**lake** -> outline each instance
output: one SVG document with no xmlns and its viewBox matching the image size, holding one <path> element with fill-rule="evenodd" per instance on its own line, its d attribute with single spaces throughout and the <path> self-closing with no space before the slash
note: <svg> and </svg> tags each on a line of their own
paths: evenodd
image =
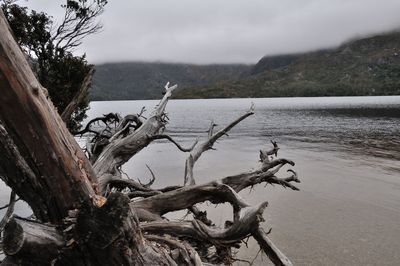
<svg viewBox="0 0 400 266">
<path fill-rule="evenodd" d="M 166 131 L 184 145 L 190 146 L 197 137 L 205 139 L 211 119 L 221 127 L 241 115 L 254 101 L 256 113 L 238 125 L 226 136 L 220 139 L 214 146 L 217 150 L 205 152 L 195 166 L 195 177 L 198 184 L 229 175 L 247 171 L 258 167 L 259 149 L 270 146 L 270 139 L 277 141 L 280 147 L 279 156 L 296 161 L 296 166 L 291 168 L 297 171 L 302 182 L 298 192 L 276 186 L 259 185 L 250 194 L 248 189 L 240 193 L 251 205 L 267 200 L 269 205 L 264 214 L 266 221 L 263 225 L 266 229 L 273 228 L 270 237 L 283 252 L 297 265 L 399 265 L 400 259 L 400 96 L 376 97 L 271 98 L 253 99 L 171 100 L 167 107 L 169 122 Z M 178 150 L 170 143 L 158 140 L 132 158 L 124 167 L 124 171 L 130 176 L 145 182 L 150 176 L 144 164 L 149 164 L 157 177 L 154 187 L 182 184 L 186 154 Z M 122 114 L 137 113 L 145 105 L 147 116 L 159 101 L 136 101 L 92 102 L 88 118 L 111 112 L 118 112 Z M 225 205 L 215 207 L 203 205 L 217 224 L 221 224 L 227 219 L 231 219 L 231 209 Z M 249 248 L 243 247 L 237 257 L 252 261 L 258 252 L 258 247 L 250 241 Z M 269 265 L 268 259 L 259 254 L 254 265 Z M 286 167 L 279 172 L 281 177 L 287 176 Z M 169 217 L 181 217 L 186 213 L 180 212 Z M 8 196 L 3 189 L 2 198 L 4 203 Z"/>
</svg>

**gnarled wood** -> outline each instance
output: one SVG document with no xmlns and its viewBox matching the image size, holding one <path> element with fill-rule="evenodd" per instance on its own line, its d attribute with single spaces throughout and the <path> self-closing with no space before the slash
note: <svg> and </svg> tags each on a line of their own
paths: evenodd
<svg viewBox="0 0 400 266">
<path fill-rule="evenodd" d="M 14 208 L 16 200 L 16 195 L 14 191 L 11 191 L 10 198 L 8 206 L 6 205 L 7 206 L 7 210 L 2 219 L 0 222 L 0 232 L 2 232 L 3 231 L 5 226 L 9 221 L 10 220 L 12 215 L 14 211 Z"/>
<path fill-rule="evenodd" d="M 76 224 L 74 237 L 76 237 L 77 244 L 84 245 L 90 254 L 85 256 L 90 256 L 90 265 L 169 265 L 168 260 L 169 255 L 167 251 L 151 247 L 143 238 L 136 215 L 129 206 L 129 200 L 126 196 L 119 193 L 111 193 L 104 205 L 98 207 L 91 205 L 84 205 L 78 215 Z M 64 264 L 65 259 L 61 262 L 60 266 Z"/>
<path fill-rule="evenodd" d="M 212 149 L 215 142 L 221 137 L 227 134 L 232 128 L 243 120 L 250 116 L 254 114 L 254 105 L 252 104 L 251 108 L 244 114 L 238 118 L 233 121 L 228 125 L 224 128 L 218 131 L 217 133 L 213 134 L 213 130 L 216 125 L 212 121 L 208 132 L 208 136 L 207 140 L 194 146 L 190 154 L 186 160 L 185 166 L 184 181 L 184 185 L 194 185 L 195 183 L 193 169 L 196 162 L 205 151 Z"/>
<path fill-rule="evenodd" d="M 291 160 L 276 158 L 278 148 L 275 142 L 271 151 L 261 151 L 261 166 L 258 170 L 222 178 L 206 184 L 194 185 L 193 166 L 204 151 L 211 149 L 216 140 L 227 133 L 234 126 L 254 113 L 253 108 L 214 135 L 214 122 L 210 128 L 208 138 L 205 142 L 185 148 L 163 132 L 168 120 L 165 109 L 172 92 L 177 86 L 165 86 L 165 95 L 148 119 L 142 116 L 144 109 L 138 114 L 123 117 L 112 113 L 93 120 L 79 134 L 91 133 L 86 149 L 90 162 L 70 134 L 48 98 L 45 90 L 36 80 L 23 54 L 13 39 L 3 15 L 0 10 L 0 86 L 2 90 L 0 97 L 0 176 L 33 210 L 37 220 L 12 219 L 5 228 L 4 246 L 7 256 L 3 265 L 112 265 L 191 265 L 232 263 L 232 248 L 239 248 L 241 240 L 252 235 L 256 238 L 274 263 L 283 262 L 283 257 L 266 236 L 256 231 L 263 219 L 262 214 L 268 203 L 262 203 L 252 208 L 236 193 L 246 188 L 262 183 L 274 183 L 297 190 L 291 183 L 299 181 L 295 172 L 287 178 L 277 178 L 278 171 L 286 164 L 295 165 Z M 121 166 L 150 143 L 161 138 L 168 139 L 181 150 L 192 152 L 186 162 L 185 187 L 175 186 L 158 189 L 150 188 L 156 176 L 152 173 L 152 180 L 147 184 L 123 178 Z M 226 221 L 224 228 L 218 228 L 194 205 L 206 201 L 216 204 L 227 202 L 233 206 L 233 221 Z M 162 214 L 189 208 L 194 214 L 195 219 L 191 221 L 164 221 Z M 105 126 L 98 131 L 91 127 L 100 120 Z M 138 218 L 151 222 L 141 224 Z"/>
<path fill-rule="evenodd" d="M 227 246 L 237 244 L 241 240 L 249 236 L 255 228 L 257 228 L 260 222 L 263 221 L 262 216 L 263 212 L 269 203 L 265 202 L 253 207 L 249 207 L 242 209 L 239 218 L 228 226 L 227 228 L 216 228 L 210 227 L 197 220 L 181 222 L 158 221 L 146 223 L 141 226 L 145 232 L 153 234 L 167 234 L 175 236 L 186 237 L 194 239 L 198 241 L 209 243 L 219 246 Z"/>
<path fill-rule="evenodd" d="M 278 249 L 274 243 L 270 240 L 266 234 L 261 228 L 258 228 L 252 232 L 252 235 L 266 255 L 267 255 L 274 264 L 278 266 L 291 266 L 293 265 L 291 261 Z"/>
<path fill-rule="evenodd" d="M 300 182 L 296 177 L 296 180 L 291 177 L 286 179 L 277 178 L 275 175 L 280 168 L 286 164 L 294 165 L 294 162 L 286 159 L 276 159 L 268 166 L 276 167 L 275 169 L 266 168 L 262 168 L 257 170 L 243 173 L 222 178 L 221 182 L 233 188 L 237 192 L 238 192 L 248 187 L 263 183 L 278 184 L 283 186 L 288 187 L 294 190 L 300 190 L 289 182 Z M 267 171 L 266 169 L 271 169 Z"/>
<path fill-rule="evenodd" d="M 72 221 L 68 228 L 76 238 L 68 239 L 67 243 L 58 237 L 53 226 L 14 219 L 7 224 L 5 231 L 5 250 L 8 255 L 17 257 L 12 261 L 18 261 L 23 264 L 50 265 L 49 261 L 56 253 L 60 255 L 54 263 L 61 265 L 97 265 L 105 263 L 109 265 L 145 265 L 160 264 L 168 265 L 169 253 L 146 242 L 140 233 L 140 229 L 128 204 L 129 199 L 115 200 L 110 196 L 104 208 L 108 208 L 109 212 L 102 212 L 104 217 L 85 216 L 83 206 L 89 210 L 95 210 L 107 200 L 96 194 L 96 177 L 89 162 L 48 99 L 45 91 L 36 80 L 23 54 L 13 39 L 4 16 L 0 10 L 0 86 L 2 90 L 0 97 L 0 116 L 2 140 L 0 145 L 5 159 L 0 161 L 1 177 L 23 199 L 30 205 L 41 222 L 48 221 L 63 227 L 67 221 Z M 115 238 L 100 238 L 107 228 L 97 221 L 102 218 L 109 221 L 108 226 L 114 222 L 120 221 L 121 228 L 117 228 L 118 233 Z M 86 241 L 88 234 L 77 230 L 93 223 L 100 226 L 94 227 L 92 236 L 99 236 Z M 80 213 L 77 224 L 69 215 L 72 209 Z M 58 247 L 68 244 L 71 248 L 58 253 Z M 95 244 L 92 239 L 104 239 L 101 243 Z M 30 259 L 31 263 L 23 263 L 26 258 Z M 117 203 L 122 201 L 122 206 Z M 9 263 L 12 259 L 6 259 Z"/>
<path fill-rule="evenodd" d="M 215 204 L 230 202 L 236 214 L 241 208 L 250 206 L 245 202 L 240 197 L 233 189 L 225 185 L 214 182 L 209 184 L 185 187 L 153 196 L 131 203 L 131 206 L 136 209 L 142 209 L 160 216 L 168 212 L 186 209 L 200 202 L 209 201 Z"/>
<path fill-rule="evenodd" d="M 4 14 L 0 11 L 0 121 L 15 146 L 6 149 L 14 149 L 26 163 L 34 177 L 28 182 L 20 182 L 21 187 L 17 192 L 19 196 L 33 206 L 37 205 L 27 193 L 33 190 L 41 197 L 46 209 L 41 211 L 33 209 L 40 219 L 58 222 L 66 215 L 68 209 L 72 209 L 78 207 L 82 201 L 95 194 L 95 190 L 91 182 L 95 182 L 93 171 L 89 162 L 67 129 L 48 98 L 46 90 L 38 83 L 23 54 L 10 33 Z M 9 180 L 17 177 L 14 172 L 8 172 L 2 163 L 3 175 L 7 176 L 6 181 L 12 187 L 16 185 Z"/>
<path fill-rule="evenodd" d="M 35 265 L 50 265 L 51 261 L 55 259 L 58 255 L 58 253 L 65 244 L 63 237 L 54 226 L 45 225 L 40 223 L 16 217 L 15 217 L 7 224 L 4 236 L 3 249 L 6 254 L 23 260 L 25 265 L 29 263 Z"/>
<path fill-rule="evenodd" d="M 131 134 L 124 137 L 121 134 L 118 138 L 113 138 L 111 142 L 107 145 L 97 159 L 93 166 L 99 180 L 102 191 L 104 191 L 108 182 L 115 176 L 117 176 L 121 173 L 117 170 L 133 156 L 152 142 L 152 136 L 159 134 L 166 124 L 166 119 L 164 111 L 168 101 L 171 96 L 174 89 L 178 86 L 176 85 L 169 87 L 169 82 L 165 87 L 166 91 L 165 95 L 151 115 L 144 123 Z"/>
</svg>

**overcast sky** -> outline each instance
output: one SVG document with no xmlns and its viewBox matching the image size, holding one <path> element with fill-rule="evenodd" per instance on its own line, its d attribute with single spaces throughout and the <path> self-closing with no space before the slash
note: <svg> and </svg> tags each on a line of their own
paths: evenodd
<svg viewBox="0 0 400 266">
<path fill-rule="evenodd" d="M 254 63 L 265 55 L 299 52 L 335 46 L 350 39 L 400 28 L 400 0 L 123 0 L 110 0 L 100 21 L 105 25 L 102 32 L 86 39 L 77 53 L 86 53 L 90 63 L 98 63 L 124 61 L 156 61 L 197 63 L 201 64 L 212 63 Z M 62 0 L 29 0 L 26 4 L 39 11 L 45 11 L 53 16 L 55 20 L 61 17 L 62 11 L 60 7 Z"/>
</svg>

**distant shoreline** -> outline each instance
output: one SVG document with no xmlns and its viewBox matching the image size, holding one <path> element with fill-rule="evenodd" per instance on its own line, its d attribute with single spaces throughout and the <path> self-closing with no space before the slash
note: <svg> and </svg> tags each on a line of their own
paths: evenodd
<svg viewBox="0 0 400 266">
<path fill-rule="evenodd" d="M 173 98 L 178 99 L 237 98 L 250 97 L 254 98 L 275 97 L 306 97 L 400 95 L 400 31 L 384 34 L 348 42 L 336 48 L 298 54 L 266 56 L 261 59 L 254 65 L 205 65 L 165 63 L 146 63 L 140 62 L 103 64 L 97 66 L 90 97 L 95 100 L 157 99 L 162 96 L 163 86 L 167 81 L 178 84 L 178 88 L 174 93 Z"/>
<path fill-rule="evenodd" d="M 395 95 L 344 95 L 316 96 L 283 96 L 261 97 L 229 97 L 207 98 L 174 98 L 174 97 L 170 100 L 210 100 L 229 99 L 257 99 L 288 98 L 322 98 L 333 97 L 331 98 L 338 97 L 390 97 L 395 96 L 400 97 L 400 93 Z M 94 102 L 121 101 L 156 101 L 161 99 L 159 98 L 154 98 L 150 99 L 127 99 L 105 100 L 90 100 L 90 102 Z"/>
</svg>

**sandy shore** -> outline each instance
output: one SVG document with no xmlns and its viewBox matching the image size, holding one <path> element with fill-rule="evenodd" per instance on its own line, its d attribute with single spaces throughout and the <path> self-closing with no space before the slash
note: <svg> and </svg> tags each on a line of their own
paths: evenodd
<svg viewBox="0 0 400 266">
<path fill-rule="evenodd" d="M 288 143 L 281 146 L 281 156 L 293 159 L 296 163 L 295 169 L 299 172 L 302 181 L 299 192 L 293 191 L 276 186 L 258 186 L 250 195 L 248 189 L 240 194 L 249 202 L 254 204 L 267 200 L 270 204 L 263 216 L 267 219 L 263 226 L 267 229 L 272 228 L 270 236 L 296 265 L 398 265 L 400 260 L 400 172 L 386 170 L 388 165 L 393 169 L 400 169 L 400 163 L 351 153 L 336 152 L 322 144 L 308 144 Z M 205 182 L 213 178 L 240 172 L 257 166 L 258 148 L 261 144 L 259 139 L 241 139 L 240 146 L 237 139 L 229 139 L 218 145 L 218 150 L 205 154 L 196 167 L 198 179 Z M 152 146 L 134 159 L 128 169 L 134 176 L 147 176 L 146 170 L 133 167 L 145 162 L 151 165 L 158 165 L 164 169 L 163 174 L 167 179 L 157 181 L 159 186 L 181 182 L 182 172 L 175 170 L 181 168 L 180 163 L 184 162 L 184 154 L 170 150 L 169 144 L 160 143 Z M 210 215 L 217 222 L 222 223 L 231 217 L 230 206 L 222 205 L 216 208 L 207 206 Z M 239 253 L 239 258 L 252 261 L 258 251 L 258 246 L 251 241 L 247 250 L 244 246 Z M 260 254 L 253 265 L 269 265 L 269 260 Z M 238 265 L 249 265 L 246 263 L 238 263 Z M 281 175 L 285 176 L 285 168 Z M 167 159 L 175 158 L 174 162 Z M 166 164 L 160 165 L 160 161 Z M 216 166 L 215 161 L 219 162 Z"/>
<path fill-rule="evenodd" d="M 241 194 L 253 203 L 268 200 L 270 204 L 265 214 L 267 221 L 264 225 L 266 229 L 273 227 L 271 237 L 296 265 L 400 265 L 400 172 L 391 172 L 384 169 L 384 161 L 378 162 L 368 161 L 361 156 L 348 155 L 347 158 L 340 153 L 307 150 L 284 147 L 284 155 L 288 154 L 296 163 L 296 169 L 300 174 L 302 180 L 301 191 L 297 192 L 286 190 L 279 187 L 259 187 L 250 196 L 247 191 Z M 255 245 L 251 245 L 250 250 L 242 250 L 240 257 L 251 261 L 257 253 L 259 248 Z M 264 265 L 269 259 L 261 260 L 260 256 L 254 265 Z M 400 163 L 396 163 L 399 170 Z"/>
</svg>

